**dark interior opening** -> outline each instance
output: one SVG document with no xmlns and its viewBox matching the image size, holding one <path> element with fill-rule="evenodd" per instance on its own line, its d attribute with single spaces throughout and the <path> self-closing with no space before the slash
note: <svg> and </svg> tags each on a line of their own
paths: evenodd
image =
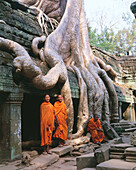
<svg viewBox="0 0 136 170">
<path fill-rule="evenodd" d="M 78 109 L 79 103 L 79 99 L 75 98 L 71 98 L 73 99 L 74 113 L 74 119 L 73 130 L 73 134 L 77 132 L 77 123 Z"/>
<path fill-rule="evenodd" d="M 7 113 L 8 108 L 8 104 L 6 103 L 5 103 L 7 98 L 9 94 L 4 92 L 0 92 L 0 163 L 3 159 L 8 159 L 10 154 L 7 150 L 9 149 L 9 143 L 10 145 L 9 137 L 10 129 L 9 131 L 10 116 L 8 111 Z"/>
<path fill-rule="evenodd" d="M 122 105 L 122 119 L 124 119 L 123 113 L 125 112 L 129 105 L 129 103 L 127 103 L 123 102 Z"/>
<path fill-rule="evenodd" d="M 22 130 L 22 142 L 26 141 L 35 140 L 40 140 L 40 106 L 42 102 L 42 100 L 41 96 L 32 95 L 28 94 L 24 94 L 24 96 L 21 109 L 21 122 L 22 128 L 21 126 Z"/>
</svg>

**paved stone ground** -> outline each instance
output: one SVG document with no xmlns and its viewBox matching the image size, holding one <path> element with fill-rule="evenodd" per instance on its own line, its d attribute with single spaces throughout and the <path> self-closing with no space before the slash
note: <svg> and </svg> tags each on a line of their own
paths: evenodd
<svg viewBox="0 0 136 170">
<path fill-rule="evenodd" d="M 30 153 L 31 152 L 26 151 L 28 155 L 29 154 L 30 154 L 32 158 L 32 160 L 28 161 L 28 164 L 21 164 L 21 160 L 16 161 L 7 163 L 0 164 L 0 170 L 39 170 L 77 170 L 76 161 L 77 156 L 79 155 L 83 155 L 91 153 L 96 151 L 99 147 L 98 145 L 91 143 L 86 143 L 88 144 L 84 144 L 76 146 L 75 146 L 72 148 L 69 147 L 69 146 L 62 148 L 55 148 L 55 150 L 57 149 L 57 154 L 54 153 L 53 155 L 38 155 L 38 153 L 34 152 L 34 151 Z M 102 147 L 107 146 L 114 144 L 120 143 L 119 139 L 115 139 L 117 140 L 112 140 L 107 144 L 103 144 Z M 90 168 L 86 170 L 95 170 L 95 168 Z M 24 152 L 25 154 L 23 155 L 27 154 Z M 58 156 L 61 155 L 60 157 Z M 54 158 L 53 156 L 54 154 Z"/>
<path fill-rule="evenodd" d="M 47 170 L 77 170 L 76 163 L 76 157 L 72 157 L 68 156 L 70 157 L 66 156 L 68 157 L 61 157 L 58 162 L 55 163 L 48 167 L 47 166 Z"/>
</svg>

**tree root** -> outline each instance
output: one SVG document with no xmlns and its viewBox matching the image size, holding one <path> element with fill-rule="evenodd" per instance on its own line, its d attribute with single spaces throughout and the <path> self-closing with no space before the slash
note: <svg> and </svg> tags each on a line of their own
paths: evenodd
<svg viewBox="0 0 136 170">
<path fill-rule="evenodd" d="M 45 77 L 37 66 L 36 67 L 30 57 L 23 47 L 16 43 L 12 41 L 0 38 L 0 47 L 5 47 L 9 50 L 13 51 L 17 57 L 14 59 L 13 64 L 17 71 L 19 71 L 27 77 L 30 78 L 33 84 L 36 88 L 43 89 L 50 89 L 56 85 L 57 81 L 62 87 L 61 92 L 64 97 L 64 101 L 67 105 L 68 117 L 68 125 L 70 136 L 73 138 L 81 137 L 88 122 L 88 118 L 92 117 L 94 113 L 100 114 L 103 121 L 105 120 L 109 123 L 111 118 L 112 122 L 118 122 L 118 104 L 117 95 L 115 91 L 114 86 L 111 80 L 106 73 L 106 71 L 110 72 L 115 79 L 117 76 L 115 71 L 110 66 L 106 66 L 103 61 L 94 56 L 90 48 L 89 40 L 88 36 L 87 23 L 85 17 L 84 5 L 83 0 L 68 0 L 65 12 L 58 27 L 48 36 L 47 27 L 44 21 L 48 19 L 41 9 L 43 8 L 40 6 L 44 4 L 44 0 L 41 1 L 37 0 L 36 9 L 39 7 L 40 12 L 38 18 L 40 24 L 43 29 L 48 37 L 47 38 L 45 43 L 44 50 L 38 49 L 38 44 L 41 40 L 45 40 L 45 37 L 37 38 L 33 40 L 32 47 L 35 54 L 40 56 L 41 60 L 46 61 L 51 68 Z M 72 100 L 70 87 L 68 78 L 67 73 L 66 65 L 70 70 L 75 72 L 78 78 L 79 85 L 80 89 L 80 100 L 79 104 L 78 113 L 77 133 L 72 135 L 74 117 Z M 63 59 L 66 59 L 67 57 L 71 58 L 65 64 Z M 109 108 L 109 103 L 112 103 L 111 108 Z M 52 24 L 51 20 L 48 21 Z"/>
</svg>

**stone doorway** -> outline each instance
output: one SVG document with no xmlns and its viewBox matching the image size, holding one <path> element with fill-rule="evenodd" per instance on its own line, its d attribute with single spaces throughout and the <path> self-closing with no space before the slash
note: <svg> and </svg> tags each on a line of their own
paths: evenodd
<svg viewBox="0 0 136 170">
<path fill-rule="evenodd" d="M 43 101 L 42 97 L 37 95 L 24 94 L 24 95 L 21 108 L 21 128 L 22 142 L 31 141 L 40 141 L 40 106 Z"/>
<path fill-rule="evenodd" d="M 40 96 L 31 94 L 27 94 L 25 93 L 23 97 L 22 105 L 21 106 L 21 127 L 22 145 L 22 149 L 29 149 L 33 146 L 40 146 L 40 142 L 41 138 L 40 133 L 40 106 L 41 104 L 44 100 L 44 95 Z M 52 96 L 50 101 L 53 105 L 56 100 L 54 97 L 53 97 Z"/>
</svg>

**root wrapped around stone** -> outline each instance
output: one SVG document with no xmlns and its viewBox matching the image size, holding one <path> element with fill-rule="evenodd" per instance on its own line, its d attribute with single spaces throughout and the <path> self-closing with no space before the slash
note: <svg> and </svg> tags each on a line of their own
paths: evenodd
<svg viewBox="0 0 136 170">
<path fill-rule="evenodd" d="M 62 86 L 61 92 L 64 97 L 64 101 L 67 105 L 68 119 L 68 126 L 70 135 L 72 138 L 76 138 L 82 136 L 85 128 L 88 122 L 88 118 L 93 116 L 94 113 L 98 113 L 101 117 L 101 119 L 110 122 L 118 122 L 118 105 L 117 96 L 111 79 L 107 75 L 106 71 L 110 71 L 112 76 L 116 78 L 116 74 L 112 68 L 106 65 L 99 59 L 94 56 L 90 47 L 88 35 L 87 23 L 85 17 L 84 4 L 83 0 L 68 0 L 66 7 L 65 12 L 58 26 L 47 38 L 43 37 L 43 41 L 46 39 L 44 47 L 41 52 L 38 48 L 37 44 L 41 41 L 42 37 L 33 40 L 33 50 L 36 55 L 39 55 L 42 61 L 47 62 L 51 69 L 49 71 L 46 75 L 42 75 L 41 69 L 34 65 L 34 64 L 30 57 L 23 47 L 16 43 L 6 39 L 0 38 L 0 47 L 5 47 L 8 49 L 13 51 L 16 55 L 13 63 L 16 70 L 21 72 L 32 81 L 33 85 L 37 88 L 42 89 L 50 89 L 55 86 L 58 81 Z M 78 111 L 77 122 L 77 133 L 72 135 L 71 134 L 73 130 L 74 114 L 71 94 L 68 76 L 67 75 L 67 67 L 77 75 L 80 89 L 80 99 Z M 44 8 L 47 1 L 43 0 L 40 2 L 39 0 L 35 0 L 35 4 L 44 12 L 45 12 Z M 28 1 L 22 0 L 25 4 Z M 29 0 L 29 6 L 30 4 L 31 0 Z"/>
</svg>

